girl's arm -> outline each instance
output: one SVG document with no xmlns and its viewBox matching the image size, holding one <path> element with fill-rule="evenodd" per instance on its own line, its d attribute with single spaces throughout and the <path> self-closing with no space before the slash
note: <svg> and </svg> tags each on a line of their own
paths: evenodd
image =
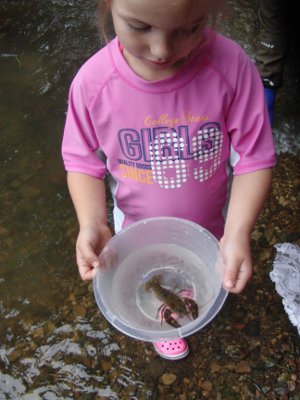
<svg viewBox="0 0 300 400">
<path fill-rule="evenodd" d="M 69 190 L 77 215 L 80 229 L 76 245 L 76 256 L 80 275 L 83 280 L 91 280 L 95 273 L 95 268 L 99 267 L 100 265 L 98 256 L 111 236 L 111 232 L 107 225 L 106 204 L 106 191 L 104 181 L 81 173 L 69 172 L 67 177 Z"/>
<path fill-rule="evenodd" d="M 252 265 L 250 245 L 251 234 L 253 227 L 268 196 L 271 184 L 272 173 L 272 169 L 265 169 L 253 172 L 235 176 L 233 181 L 227 217 L 225 225 L 224 234 L 220 242 L 220 249 L 224 268 L 223 273 L 223 284 L 225 288 L 231 292 L 236 293 L 241 292 L 252 275 Z"/>
</svg>

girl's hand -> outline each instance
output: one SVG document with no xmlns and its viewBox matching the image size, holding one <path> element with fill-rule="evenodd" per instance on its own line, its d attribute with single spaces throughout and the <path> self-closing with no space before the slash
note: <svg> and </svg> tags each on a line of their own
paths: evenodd
<svg viewBox="0 0 300 400">
<path fill-rule="evenodd" d="M 220 249 L 223 266 L 223 287 L 230 292 L 235 293 L 240 293 L 245 287 L 247 283 L 251 278 L 253 269 L 252 264 L 250 245 L 250 238 L 248 235 L 238 234 L 240 235 L 226 236 L 224 235 L 220 242 Z"/>
<path fill-rule="evenodd" d="M 110 230 L 107 225 L 103 225 L 96 228 L 92 227 L 88 227 L 80 229 L 76 245 L 76 257 L 80 275 L 83 281 L 92 280 L 96 272 L 96 268 L 100 267 L 99 255 L 107 242 L 111 238 L 111 234 Z"/>
<path fill-rule="evenodd" d="M 224 288 L 233 293 L 238 293 L 242 291 L 251 277 L 253 268 L 251 259 L 250 242 L 251 232 L 259 214 L 269 193 L 271 183 L 272 173 L 271 169 L 263 169 L 256 171 L 234 176 L 227 215 L 224 230 L 224 234 L 220 242 L 220 248 L 223 265 L 223 284 Z"/>
</svg>

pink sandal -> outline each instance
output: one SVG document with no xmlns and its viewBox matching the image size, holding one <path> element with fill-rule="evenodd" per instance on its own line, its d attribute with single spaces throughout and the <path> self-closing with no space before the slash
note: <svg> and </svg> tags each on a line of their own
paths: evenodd
<svg viewBox="0 0 300 400">
<path fill-rule="evenodd" d="M 178 360 L 183 358 L 187 356 L 189 352 L 189 348 L 187 343 L 185 339 L 175 339 L 173 340 L 161 340 L 153 343 L 155 349 L 158 354 L 159 355 L 163 358 L 171 360 Z"/>
</svg>

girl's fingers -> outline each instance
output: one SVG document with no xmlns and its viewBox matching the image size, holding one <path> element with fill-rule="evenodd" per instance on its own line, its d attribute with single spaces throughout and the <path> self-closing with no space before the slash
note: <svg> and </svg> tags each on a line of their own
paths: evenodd
<svg viewBox="0 0 300 400">
<path fill-rule="evenodd" d="M 245 260 L 241 263 L 225 265 L 225 268 L 223 280 L 224 288 L 229 291 L 233 293 L 240 293 L 245 287 L 247 283 L 250 279 L 252 274 L 252 267 L 251 262 Z"/>
<path fill-rule="evenodd" d="M 82 251 L 81 249 L 77 248 L 77 262 L 81 278 L 86 281 L 89 280 L 93 279 L 94 276 L 96 272 L 96 268 L 100 267 L 100 263 L 98 258 L 96 254 L 90 249 L 85 249 Z"/>
</svg>

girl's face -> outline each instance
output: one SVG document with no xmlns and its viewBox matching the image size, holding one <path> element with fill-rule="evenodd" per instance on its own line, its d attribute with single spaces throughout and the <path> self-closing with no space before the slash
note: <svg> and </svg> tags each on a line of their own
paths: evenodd
<svg viewBox="0 0 300 400">
<path fill-rule="evenodd" d="M 115 30 L 119 40 L 123 46 L 124 50 L 123 55 L 130 66 L 138 75 L 147 80 L 156 80 L 164 78 L 176 72 L 186 59 L 194 48 L 199 44 L 201 31 L 205 23 L 206 18 L 203 14 L 203 8 L 199 6 L 192 13 L 187 10 L 186 3 L 187 0 L 111 0 L 111 9 Z"/>
</svg>

